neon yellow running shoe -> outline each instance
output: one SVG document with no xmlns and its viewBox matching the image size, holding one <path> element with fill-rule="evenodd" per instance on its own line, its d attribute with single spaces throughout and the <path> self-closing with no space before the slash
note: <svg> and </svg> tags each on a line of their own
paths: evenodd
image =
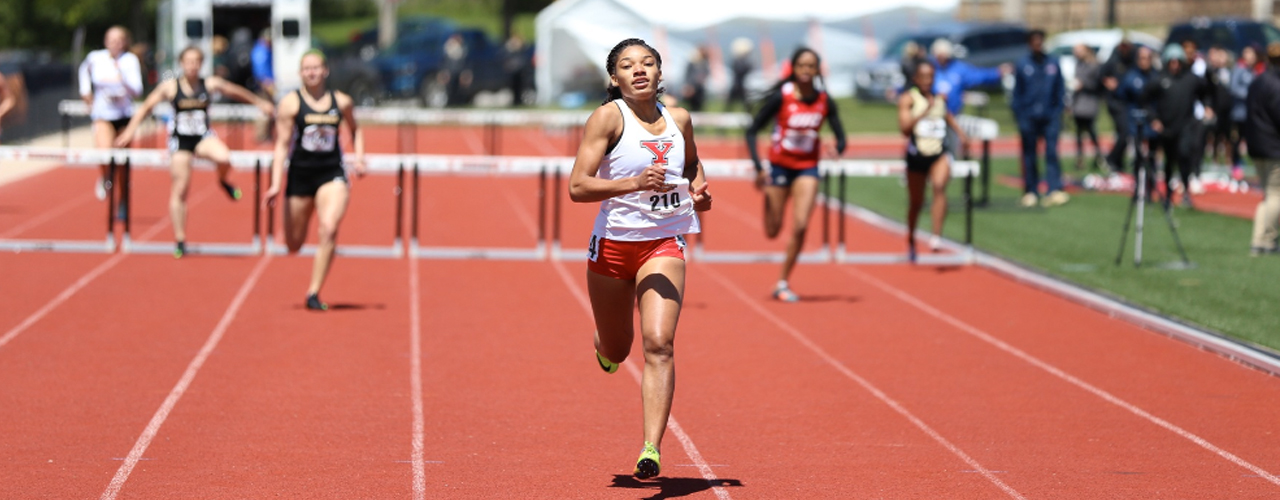
<svg viewBox="0 0 1280 500">
<path fill-rule="evenodd" d="M 618 369 L 620 365 L 616 363 L 610 361 L 604 357 L 597 351 L 596 353 L 598 362 L 600 366 L 605 372 L 610 374 L 615 373 Z"/>
<path fill-rule="evenodd" d="M 640 479 L 646 479 L 658 476 L 660 473 L 660 455 L 656 447 L 651 443 L 646 441 L 638 460 L 634 472 L 634 476 Z"/>
</svg>

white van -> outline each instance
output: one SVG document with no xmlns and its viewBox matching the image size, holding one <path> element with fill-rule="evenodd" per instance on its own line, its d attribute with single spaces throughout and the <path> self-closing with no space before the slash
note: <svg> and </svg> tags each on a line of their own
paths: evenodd
<svg viewBox="0 0 1280 500">
<path fill-rule="evenodd" d="M 163 77 L 171 77 L 178 74 L 177 54 L 190 45 L 198 47 L 205 53 L 203 75 L 212 75 L 212 40 L 215 34 L 231 39 L 236 31 L 249 34 L 251 44 L 263 30 L 270 29 L 272 37 L 273 68 L 277 91 L 275 98 L 300 87 L 298 71 L 302 55 L 311 48 L 310 29 L 310 0 L 162 0 L 158 7 L 157 47 L 158 69 Z"/>
</svg>

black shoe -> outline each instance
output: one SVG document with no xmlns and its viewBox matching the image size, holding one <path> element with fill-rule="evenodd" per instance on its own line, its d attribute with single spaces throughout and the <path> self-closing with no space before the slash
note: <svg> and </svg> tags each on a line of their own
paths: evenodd
<svg viewBox="0 0 1280 500">
<path fill-rule="evenodd" d="M 242 193 L 240 189 L 229 183 L 225 181 L 220 181 L 222 187 L 227 194 L 233 201 L 239 201 L 242 197 Z"/>
<path fill-rule="evenodd" d="M 180 241 L 176 243 L 173 255 L 175 259 L 180 259 L 184 257 L 186 252 L 185 242 Z"/>
<path fill-rule="evenodd" d="M 309 294 L 306 299 L 306 307 L 308 310 L 323 311 L 328 311 L 328 305 L 320 301 L 317 294 Z"/>
</svg>

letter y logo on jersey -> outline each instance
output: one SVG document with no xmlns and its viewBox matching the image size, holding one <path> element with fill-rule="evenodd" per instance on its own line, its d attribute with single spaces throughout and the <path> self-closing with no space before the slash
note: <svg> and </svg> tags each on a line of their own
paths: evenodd
<svg viewBox="0 0 1280 500">
<path fill-rule="evenodd" d="M 641 145 L 650 151 L 654 156 L 654 164 L 661 165 L 668 165 L 667 155 L 674 145 L 671 141 L 641 141 Z"/>
</svg>

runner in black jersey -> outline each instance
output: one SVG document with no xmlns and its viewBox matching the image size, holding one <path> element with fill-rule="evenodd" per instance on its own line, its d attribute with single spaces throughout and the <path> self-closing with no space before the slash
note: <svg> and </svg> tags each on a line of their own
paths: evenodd
<svg viewBox="0 0 1280 500">
<path fill-rule="evenodd" d="M 163 82 L 152 92 L 114 142 L 117 147 L 126 147 L 132 140 L 141 121 L 149 115 L 154 107 L 163 101 L 170 101 L 174 109 L 174 115 L 170 123 L 171 189 L 169 205 L 175 239 L 175 258 L 180 258 L 185 254 L 187 195 L 190 185 L 192 156 L 198 156 L 215 162 L 218 176 L 223 189 L 232 200 L 241 199 L 241 191 L 227 181 L 230 170 L 228 147 L 213 133 L 209 123 L 208 110 L 211 94 L 220 93 L 240 101 L 257 105 L 267 117 L 274 113 L 273 103 L 258 97 L 243 87 L 216 76 L 201 79 L 199 75 L 204 55 L 198 48 L 190 47 L 182 51 L 179 58 L 183 73 L 181 77 Z"/>
<path fill-rule="evenodd" d="M 275 153 L 266 200 L 271 203 L 281 191 L 286 159 L 289 163 L 287 184 L 284 189 L 287 200 L 284 209 L 284 227 L 286 243 L 291 253 L 297 253 L 306 239 L 311 213 L 316 212 L 318 221 L 318 243 L 311 279 L 307 290 L 306 307 L 313 310 L 326 310 L 328 306 L 317 298 L 333 259 L 338 227 L 346 211 L 350 190 L 339 142 L 339 126 L 345 122 L 351 132 L 354 151 L 353 166 L 358 177 L 365 173 L 363 136 L 353 115 L 353 100 L 345 93 L 327 90 L 325 84 L 328 70 L 323 53 L 312 49 L 302 57 L 300 73 L 304 88 L 282 98 L 276 121 L 277 127 Z"/>
</svg>

